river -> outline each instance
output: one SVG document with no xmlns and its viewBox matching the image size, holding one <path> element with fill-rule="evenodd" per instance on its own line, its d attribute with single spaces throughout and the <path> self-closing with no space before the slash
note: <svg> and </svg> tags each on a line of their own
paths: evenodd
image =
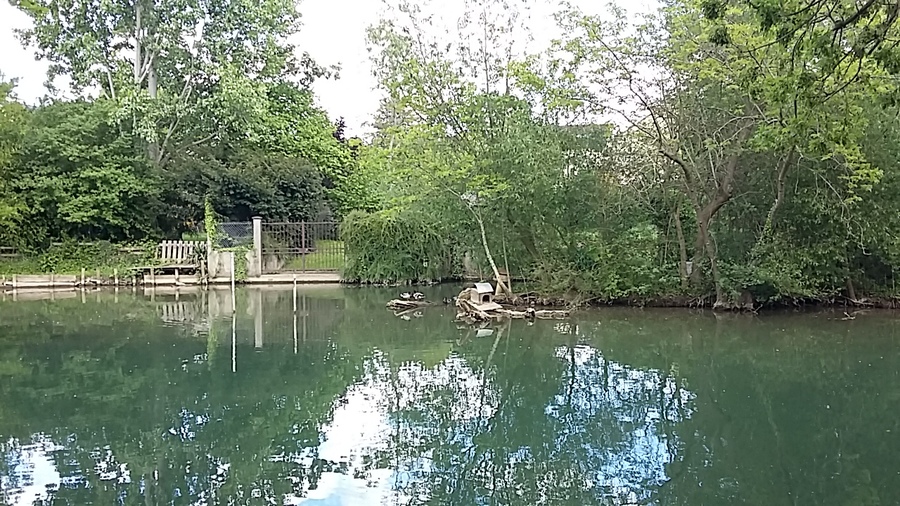
<svg viewBox="0 0 900 506">
<path fill-rule="evenodd" d="M 843 311 L 717 315 L 707 311 L 610 308 L 579 312 L 567 321 L 511 322 L 477 330 L 453 323 L 454 310 L 441 306 L 397 316 L 383 306 L 395 291 L 369 288 L 300 287 L 295 298 L 291 288 L 249 288 L 230 291 L 60 294 L 52 300 L 0 300 L 0 503 L 12 505 L 210 504 L 401 505 L 889 505 L 900 498 L 900 328 L 896 313 L 869 310 L 846 317 Z M 426 292 L 436 300 L 459 287 L 440 287 Z"/>
</svg>

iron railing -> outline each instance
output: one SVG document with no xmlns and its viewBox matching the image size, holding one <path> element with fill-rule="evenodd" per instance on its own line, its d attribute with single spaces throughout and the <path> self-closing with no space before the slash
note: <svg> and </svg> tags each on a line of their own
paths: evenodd
<svg viewBox="0 0 900 506">
<path fill-rule="evenodd" d="M 267 273 L 276 272 L 309 271 L 330 271 L 341 270 L 344 266 L 344 246 L 340 238 L 338 222 L 302 222 L 280 223 L 262 222 L 262 270 Z"/>
</svg>

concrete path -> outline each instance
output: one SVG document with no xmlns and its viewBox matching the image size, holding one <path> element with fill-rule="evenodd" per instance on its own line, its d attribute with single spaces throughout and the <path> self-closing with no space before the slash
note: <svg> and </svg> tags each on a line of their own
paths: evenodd
<svg viewBox="0 0 900 506">
<path fill-rule="evenodd" d="M 244 283 L 251 284 L 289 284 L 293 283 L 295 278 L 297 283 L 341 283 L 341 278 L 340 273 L 335 271 L 316 271 L 318 272 L 306 271 L 308 272 L 265 274 L 258 277 L 248 278 Z"/>
</svg>

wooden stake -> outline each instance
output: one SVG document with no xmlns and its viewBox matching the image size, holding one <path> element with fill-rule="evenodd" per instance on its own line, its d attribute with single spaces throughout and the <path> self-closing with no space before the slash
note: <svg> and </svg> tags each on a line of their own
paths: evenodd
<svg viewBox="0 0 900 506">
<path fill-rule="evenodd" d="M 117 268 L 114 268 L 114 274 L 113 272 L 114 280 L 114 286 L 118 287 L 119 285 L 118 271 Z"/>
<path fill-rule="evenodd" d="M 236 306 L 235 283 L 235 271 L 234 252 L 230 256 L 231 278 L 231 284 L 232 306 L 232 312 L 235 313 L 236 311 Z"/>
<path fill-rule="evenodd" d="M 81 271 L 81 285 L 83 289 L 85 285 L 85 272 L 86 272 L 85 268 L 82 268 Z"/>
</svg>

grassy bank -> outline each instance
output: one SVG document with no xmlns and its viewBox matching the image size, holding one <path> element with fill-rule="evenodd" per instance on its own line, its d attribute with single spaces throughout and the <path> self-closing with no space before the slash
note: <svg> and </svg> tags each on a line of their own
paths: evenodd
<svg viewBox="0 0 900 506">
<path fill-rule="evenodd" d="M 121 276 L 136 266 L 149 265 L 154 261 L 154 252 L 156 244 L 140 244 L 123 246 L 105 242 L 85 243 L 70 242 L 51 245 L 46 252 L 9 254 L 0 259 L 0 276 L 40 274 L 80 274 L 82 269 L 91 274 L 99 273 L 104 276 L 110 276 L 117 271 Z"/>
</svg>

